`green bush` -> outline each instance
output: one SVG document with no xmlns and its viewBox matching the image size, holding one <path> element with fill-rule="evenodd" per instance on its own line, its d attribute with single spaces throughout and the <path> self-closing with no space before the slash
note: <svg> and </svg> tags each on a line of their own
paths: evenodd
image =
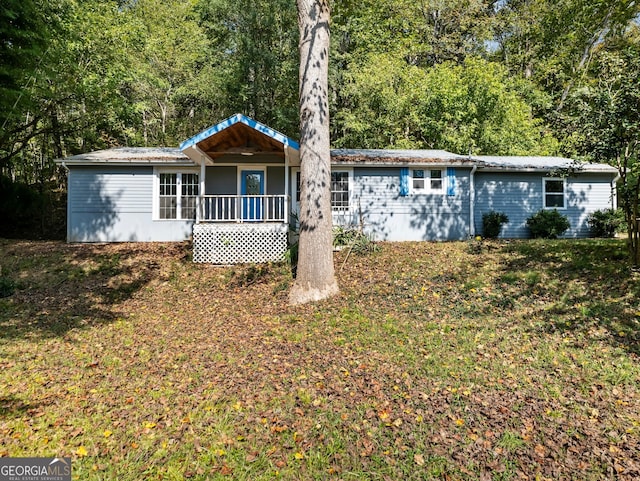
<svg viewBox="0 0 640 481">
<path fill-rule="evenodd" d="M 539 238 L 554 239 L 560 236 L 567 230 L 570 228 L 570 224 L 566 216 L 562 215 L 556 209 L 550 210 L 542 209 L 527 219 L 526 224 L 533 238 Z"/>
<path fill-rule="evenodd" d="M 377 251 L 378 247 L 373 240 L 359 229 L 350 227 L 336 226 L 333 230 L 333 243 L 334 247 L 348 247 L 350 251 L 359 254 L 365 254 Z"/>
<path fill-rule="evenodd" d="M 595 211 L 588 216 L 588 222 L 593 236 L 598 237 L 612 238 L 622 227 L 624 223 L 624 216 L 621 210 L 617 209 L 603 209 Z"/>
<path fill-rule="evenodd" d="M 482 218 L 483 232 L 483 237 L 488 238 L 494 239 L 499 236 L 502 225 L 508 223 L 509 220 L 507 215 L 501 212 L 492 211 L 487 213 L 483 214 Z"/>
<path fill-rule="evenodd" d="M 11 279 L 7 277 L 0 275 L 0 298 L 9 297 L 14 293 L 16 287 L 15 282 Z"/>
</svg>

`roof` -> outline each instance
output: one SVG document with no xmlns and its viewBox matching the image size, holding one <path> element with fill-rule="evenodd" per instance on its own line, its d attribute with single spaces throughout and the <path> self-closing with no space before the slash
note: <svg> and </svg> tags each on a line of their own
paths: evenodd
<svg viewBox="0 0 640 481">
<path fill-rule="evenodd" d="M 341 164 L 392 165 L 415 164 L 435 164 L 450 165 L 454 164 L 463 165 L 472 165 L 473 161 L 468 157 L 455 154 L 442 150 L 395 150 L 373 149 L 336 149 L 331 151 L 332 164 Z"/>
<path fill-rule="evenodd" d="M 581 163 L 572 159 L 559 157 L 521 156 L 462 156 L 442 150 L 395 150 L 373 149 L 335 149 L 331 151 L 332 165 L 356 166 L 361 165 L 384 166 L 419 165 L 450 166 L 470 166 L 477 165 L 479 170 L 486 171 L 541 171 L 568 170 L 585 172 L 618 174 L 616 168 L 606 164 Z M 194 161 L 178 148 L 160 147 L 120 147 L 76 155 L 55 161 L 67 165 L 96 165 L 100 164 L 119 165 L 144 165 L 189 166 L 195 165 Z"/>
<path fill-rule="evenodd" d="M 204 161 L 212 165 L 218 157 L 228 154 L 250 155 L 259 154 L 274 154 L 284 157 L 286 149 L 290 155 L 299 151 L 299 145 L 296 141 L 273 129 L 255 120 L 240 114 L 236 114 L 206 129 L 180 144 L 180 149 L 197 163 Z"/>
<path fill-rule="evenodd" d="M 539 171 L 570 170 L 584 172 L 604 172 L 614 174 L 618 172 L 615 167 L 605 164 L 596 164 L 580 162 L 573 159 L 561 157 L 525 156 L 473 156 L 473 159 L 477 160 L 479 169 L 484 170 L 490 170 L 503 171 L 507 170 L 530 171 Z"/>
<path fill-rule="evenodd" d="M 96 151 L 72 156 L 55 161 L 69 165 L 89 165 L 96 164 L 127 165 L 193 165 L 193 162 L 183 153 L 178 148 L 160 147 L 120 147 Z"/>
</svg>

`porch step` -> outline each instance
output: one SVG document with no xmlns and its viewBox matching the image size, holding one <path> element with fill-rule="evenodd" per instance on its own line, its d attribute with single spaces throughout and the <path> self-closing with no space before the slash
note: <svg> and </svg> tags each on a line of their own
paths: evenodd
<svg viewBox="0 0 640 481">
<path fill-rule="evenodd" d="M 287 223 L 249 223 L 227 224 L 202 223 L 193 225 L 193 261 L 197 263 L 230 264 L 275 262 L 283 260 L 287 249 L 288 229 Z"/>
</svg>

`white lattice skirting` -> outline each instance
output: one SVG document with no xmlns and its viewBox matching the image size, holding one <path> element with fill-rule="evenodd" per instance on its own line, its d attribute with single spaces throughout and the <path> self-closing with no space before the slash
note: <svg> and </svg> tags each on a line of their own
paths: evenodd
<svg viewBox="0 0 640 481">
<path fill-rule="evenodd" d="M 288 227 L 285 223 L 244 223 L 242 224 L 195 224 L 193 232 L 193 261 L 199 263 L 229 264 L 274 262 L 283 260 L 287 249 Z"/>
</svg>

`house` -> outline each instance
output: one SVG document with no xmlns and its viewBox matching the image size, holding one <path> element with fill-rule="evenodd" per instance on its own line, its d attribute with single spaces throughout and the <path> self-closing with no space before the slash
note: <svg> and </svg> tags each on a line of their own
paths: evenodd
<svg viewBox="0 0 640 481">
<path fill-rule="evenodd" d="M 295 226 L 299 209 L 300 161 L 298 142 L 248 117 L 237 114 L 181 143 L 180 148 L 117 148 L 72 156 L 58 161 L 68 169 L 67 241 L 72 242 L 180 241 L 193 238 L 194 261 L 224 264 L 247 262 L 263 262 L 281 259 L 287 248 L 290 229 Z M 571 226 L 564 237 L 585 237 L 589 235 L 587 217 L 591 212 L 615 205 L 616 168 L 600 164 L 578 164 L 566 158 L 463 156 L 440 150 L 368 150 L 345 149 L 332 151 L 332 213 L 335 224 L 361 227 L 376 240 L 400 241 L 419 240 L 462 240 L 482 232 L 482 214 L 492 211 L 505 212 L 510 219 L 501 232 L 502 237 L 521 238 L 529 236 L 525 224 L 527 217 L 544 208 L 556 208 L 569 218 Z"/>
</svg>

